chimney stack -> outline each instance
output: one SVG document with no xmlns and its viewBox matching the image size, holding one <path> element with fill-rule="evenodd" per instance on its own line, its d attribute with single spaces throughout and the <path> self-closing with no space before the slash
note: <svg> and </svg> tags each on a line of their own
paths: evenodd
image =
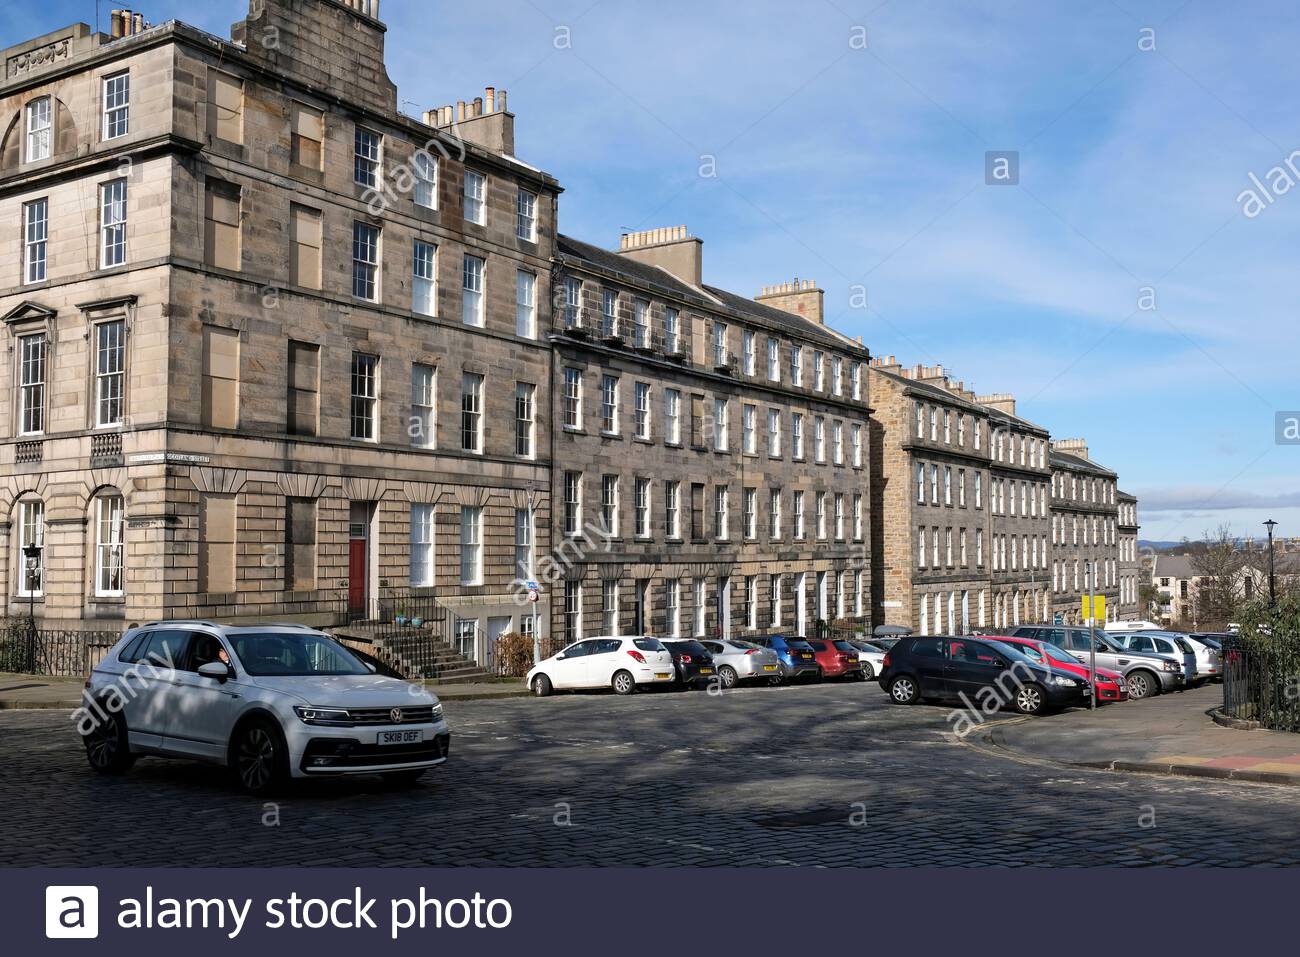
<svg viewBox="0 0 1300 957">
<path fill-rule="evenodd" d="M 1051 445 L 1052 449 L 1062 452 L 1075 455 L 1085 459 L 1090 460 L 1089 449 L 1086 439 L 1082 438 L 1075 438 L 1071 439 L 1064 439 L 1052 440 Z"/>
<path fill-rule="evenodd" d="M 824 290 L 818 288 L 814 280 L 802 280 L 797 277 L 792 281 L 764 287 L 759 295 L 754 298 L 756 302 L 796 315 L 822 325 L 825 323 L 824 308 Z"/>
<path fill-rule="evenodd" d="M 638 262 L 662 268 L 680 280 L 690 285 L 698 287 L 702 284 L 702 240 L 689 235 L 686 225 L 624 233 L 620 240 L 619 254 Z"/>
<path fill-rule="evenodd" d="M 980 404 L 999 412 L 1010 415 L 1016 415 L 1016 401 L 1014 395 L 1010 393 L 997 393 L 975 397 L 975 401 Z"/>
</svg>

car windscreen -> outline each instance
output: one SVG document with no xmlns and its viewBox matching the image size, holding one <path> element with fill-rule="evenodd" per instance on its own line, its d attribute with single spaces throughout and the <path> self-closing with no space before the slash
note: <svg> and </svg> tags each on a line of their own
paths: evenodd
<svg viewBox="0 0 1300 957">
<path fill-rule="evenodd" d="M 1068 664 L 1076 661 L 1073 655 L 1058 646 L 1048 642 L 1042 642 L 1041 647 L 1046 652 L 1049 657 Z"/>
<path fill-rule="evenodd" d="M 991 641 L 987 643 L 1011 659 L 1012 664 L 1019 662 L 1024 664 L 1031 665 L 1037 664 L 1034 660 L 1025 655 L 1021 649 L 1017 646 L 999 641 Z"/>
<path fill-rule="evenodd" d="M 363 675 L 371 674 L 368 668 L 345 647 L 332 639 L 319 635 L 283 633 L 249 633 L 229 635 L 229 640 L 245 671 L 253 676 L 296 676 Z"/>
<path fill-rule="evenodd" d="M 633 641 L 636 648 L 642 651 L 660 652 L 666 650 L 664 646 L 658 639 L 650 638 L 638 638 Z"/>
<path fill-rule="evenodd" d="M 671 643 L 671 650 L 679 654 L 687 654 L 695 656 L 704 656 L 708 655 L 708 651 L 698 641 L 679 641 Z"/>
</svg>

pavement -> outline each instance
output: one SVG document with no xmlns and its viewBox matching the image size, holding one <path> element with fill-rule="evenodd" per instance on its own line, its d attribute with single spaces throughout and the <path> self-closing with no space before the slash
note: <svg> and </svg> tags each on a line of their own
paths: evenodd
<svg viewBox="0 0 1300 957">
<path fill-rule="evenodd" d="M 243 795 L 221 767 L 144 757 L 122 777 L 91 774 L 68 710 L 0 711 L 0 805 L 6 810 L 2 855 L 6 866 L 647 866 L 894 867 L 927 866 L 1252 866 L 1300 864 L 1300 808 L 1293 788 L 1269 784 L 1076 768 L 955 741 L 951 706 L 895 706 L 874 682 L 618 696 L 604 693 L 447 702 L 452 741 L 450 760 L 412 787 L 400 788 L 372 777 L 306 782 L 270 800 Z M 1114 705 L 1114 714 L 1142 729 L 1167 701 Z M 1077 711 L 1044 720 L 1043 726 L 1084 724 L 1091 716 Z"/>
<path fill-rule="evenodd" d="M 1222 685 L 1210 684 L 1197 689 L 1164 695 L 1146 701 L 1106 705 L 1093 712 L 1075 711 L 1034 719 L 1021 718 L 998 722 L 978 735 L 981 742 L 1013 754 L 1074 767 L 1180 775 L 1300 786 L 1300 734 L 1263 730 L 1242 730 L 1218 725 L 1208 713 L 1222 704 Z"/>
<path fill-rule="evenodd" d="M 77 677 L 53 677 L 6 673 L 0 673 L 0 710 L 65 710 L 80 707 L 84 679 Z M 423 682 L 426 687 L 443 701 L 458 701 L 529 696 L 529 691 L 521 680 L 502 680 L 468 683 L 440 684 L 436 682 Z"/>
</svg>

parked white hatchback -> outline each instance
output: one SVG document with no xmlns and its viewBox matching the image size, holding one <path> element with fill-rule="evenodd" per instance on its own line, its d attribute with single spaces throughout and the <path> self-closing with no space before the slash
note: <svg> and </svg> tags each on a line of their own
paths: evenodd
<svg viewBox="0 0 1300 957">
<path fill-rule="evenodd" d="M 620 695 L 633 694 L 640 685 L 671 684 L 674 676 L 673 656 L 658 639 L 647 636 L 618 637 L 605 636 L 582 640 L 567 647 L 557 654 L 538 663 L 527 675 L 527 686 L 538 696 L 547 696 L 555 690 L 610 688 Z"/>
<path fill-rule="evenodd" d="M 202 621 L 162 621 L 130 629 L 93 671 L 86 683 L 85 703 L 76 716 L 91 768 L 105 774 L 123 773 L 142 755 L 197 759 L 232 768 L 242 788 L 257 795 L 273 791 L 288 779 L 377 773 L 398 783 L 409 783 L 448 758 L 450 734 L 439 699 L 417 684 L 381 674 L 328 634 L 297 625 L 224 626 Z"/>
</svg>

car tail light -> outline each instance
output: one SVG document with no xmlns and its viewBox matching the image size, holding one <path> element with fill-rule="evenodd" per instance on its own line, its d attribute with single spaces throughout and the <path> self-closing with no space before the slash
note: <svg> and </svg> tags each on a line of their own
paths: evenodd
<svg viewBox="0 0 1300 957">
<path fill-rule="evenodd" d="M 889 667 L 891 660 L 891 654 L 888 652 L 885 653 L 882 663 L 882 667 Z"/>
<path fill-rule="evenodd" d="M 746 655 L 753 655 L 757 653 L 758 653 L 758 649 L 754 648 L 756 649 L 750 649 L 746 651 Z"/>
<path fill-rule="evenodd" d="M 689 654 L 683 654 L 680 659 L 683 664 L 689 664 L 693 661 Z"/>
<path fill-rule="evenodd" d="M 646 659 L 639 651 L 633 650 L 628 650 L 627 652 L 633 659 L 642 664 L 646 664 Z"/>
</svg>

